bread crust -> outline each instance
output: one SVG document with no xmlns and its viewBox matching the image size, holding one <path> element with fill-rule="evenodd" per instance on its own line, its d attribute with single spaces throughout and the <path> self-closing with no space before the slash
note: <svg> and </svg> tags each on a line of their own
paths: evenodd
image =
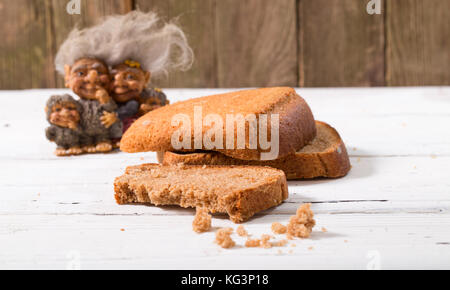
<svg viewBox="0 0 450 290">
<path fill-rule="evenodd" d="M 192 165 L 243 165 L 268 166 L 279 169 L 284 171 L 288 180 L 303 179 L 309 179 L 321 177 L 330 178 L 335 178 L 345 176 L 349 171 L 351 167 L 345 144 L 335 129 L 326 123 L 318 121 L 316 121 L 318 133 L 316 138 L 312 143 L 296 153 L 280 159 L 269 161 L 249 161 L 236 159 L 229 157 L 217 152 L 206 152 L 186 153 L 165 152 L 163 162 L 165 165 L 181 163 Z M 326 139 L 329 144 L 324 148 L 314 148 L 315 144 L 324 141 L 316 139 Z"/>
<path fill-rule="evenodd" d="M 136 121 L 127 131 L 124 135 L 121 142 L 121 150 L 129 153 L 151 151 L 174 151 L 171 142 L 171 136 L 178 129 L 171 125 L 172 117 L 178 114 L 188 114 L 192 124 L 194 119 L 194 106 L 201 106 L 203 117 L 209 114 L 218 114 L 224 121 L 223 139 L 225 144 L 226 136 L 226 129 L 225 122 L 227 114 L 241 114 L 245 116 L 250 113 L 258 116 L 262 114 L 279 114 L 280 121 L 279 126 L 279 145 L 278 158 L 294 153 L 309 143 L 316 136 L 316 129 L 313 115 L 307 103 L 297 94 L 293 88 L 285 87 L 275 87 L 240 91 L 224 94 L 202 97 L 172 104 L 150 112 Z M 258 149 L 250 149 L 248 142 L 248 130 L 246 130 L 246 148 L 229 150 L 225 149 L 216 149 L 227 156 L 244 160 L 261 160 L 261 152 L 268 152 L 258 145 Z M 194 148 L 194 125 L 191 129 L 191 148 Z M 203 135 L 208 131 L 208 127 L 203 126 Z M 268 129 L 270 133 L 270 123 Z M 234 129 L 236 135 L 236 125 Z"/>
<path fill-rule="evenodd" d="M 256 213 L 278 205 L 288 198 L 288 189 L 285 174 L 281 171 L 270 167 L 240 166 L 209 166 L 144 164 L 137 166 L 131 166 L 127 168 L 125 174 L 117 178 L 114 183 L 115 193 L 115 198 L 118 204 L 143 204 L 166 205 L 178 205 L 182 207 L 203 207 L 212 213 L 227 213 L 233 222 L 238 223 L 246 221 Z M 223 180 L 223 174 L 230 177 L 224 183 L 230 182 L 241 183 L 227 188 L 214 184 L 218 179 Z M 246 177 L 254 182 L 247 182 Z M 200 177 L 204 180 L 199 181 Z"/>
</svg>

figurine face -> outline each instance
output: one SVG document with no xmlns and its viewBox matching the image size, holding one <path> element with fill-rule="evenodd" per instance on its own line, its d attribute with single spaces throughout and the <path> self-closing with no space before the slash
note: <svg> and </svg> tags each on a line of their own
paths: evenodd
<svg viewBox="0 0 450 290">
<path fill-rule="evenodd" d="M 97 59 L 84 58 L 75 62 L 71 68 L 68 64 L 65 68 L 65 85 L 82 98 L 92 100 L 96 99 L 96 91 L 100 89 L 108 90 L 110 83 L 110 79 L 108 67 L 101 61 Z"/>
<path fill-rule="evenodd" d="M 120 103 L 124 103 L 130 100 L 139 98 L 140 95 L 144 89 L 147 85 L 150 79 L 150 73 L 139 68 L 132 68 L 125 64 L 121 64 L 113 67 L 111 72 L 112 76 L 111 91 L 111 95 L 116 102 Z"/>
<path fill-rule="evenodd" d="M 60 127 L 75 129 L 80 121 L 80 115 L 75 104 L 71 103 L 59 103 L 61 104 L 56 104 L 51 108 L 51 112 L 49 118 L 49 122 Z"/>
</svg>

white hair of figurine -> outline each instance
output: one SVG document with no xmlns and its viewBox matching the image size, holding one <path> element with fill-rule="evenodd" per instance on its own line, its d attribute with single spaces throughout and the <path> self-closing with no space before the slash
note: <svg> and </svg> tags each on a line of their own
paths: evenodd
<svg viewBox="0 0 450 290">
<path fill-rule="evenodd" d="M 193 62 L 193 52 L 182 29 L 173 22 L 166 23 L 160 20 L 159 16 L 154 12 L 145 13 L 140 11 L 133 11 L 125 15 L 109 16 L 97 25 L 81 30 L 75 27 L 61 46 L 56 56 L 55 63 L 56 69 L 59 73 L 64 74 L 64 65 L 71 65 L 81 58 L 96 58 L 102 60 L 108 65 L 113 66 L 130 60 L 139 62 L 143 70 L 152 72 L 152 76 L 166 75 L 170 70 L 180 70 L 184 71 L 190 68 Z"/>
</svg>

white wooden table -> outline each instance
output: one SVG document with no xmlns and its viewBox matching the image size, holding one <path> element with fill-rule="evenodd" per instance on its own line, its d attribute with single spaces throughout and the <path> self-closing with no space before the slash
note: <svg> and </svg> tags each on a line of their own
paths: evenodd
<svg viewBox="0 0 450 290">
<path fill-rule="evenodd" d="M 54 146 L 43 137 L 45 128 L 44 105 L 49 95 L 68 91 L 59 90 L 0 91 L 0 268 L 63 269 L 69 268 L 94 269 L 104 268 L 161 269 L 312 269 L 320 268 L 381 269 L 413 268 L 450 269 L 450 88 L 429 88 L 321 89 L 298 89 L 299 93 L 308 101 L 317 119 L 325 121 L 336 127 L 347 144 L 353 167 L 349 175 L 343 179 L 289 182 L 290 197 L 283 205 L 260 214 L 245 225 L 246 229 L 255 236 L 270 232 L 270 224 L 276 220 L 285 224 L 301 203 L 312 202 L 318 224 L 310 240 L 295 240 L 296 247 L 266 249 L 237 247 L 231 250 L 223 250 L 213 243 L 214 231 L 199 235 L 190 230 L 194 210 L 172 207 L 118 206 L 113 199 L 113 179 L 122 174 L 127 165 L 156 161 L 155 153 L 135 154 L 118 153 L 61 158 L 53 156 Z M 166 92 L 172 102 L 227 90 L 168 90 Z M 213 218 L 213 227 L 236 226 L 224 217 Z M 237 243 L 242 245 L 244 240 L 236 238 Z"/>
</svg>

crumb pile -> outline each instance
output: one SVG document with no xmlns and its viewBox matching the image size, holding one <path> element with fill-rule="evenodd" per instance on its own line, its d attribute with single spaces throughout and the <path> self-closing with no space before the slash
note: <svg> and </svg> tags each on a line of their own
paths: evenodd
<svg viewBox="0 0 450 290">
<path fill-rule="evenodd" d="M 272 236 L 265 234 L 264 233 L 261 237 L 261 247 L 266 249 L 271 248 L 272 248 L 272 244 L 271 244 L 270 240 L 272 237 Z"/>
<path fill-rule="evenodd" d="M 245 243 L 245 247 L 260 247 L 261 243 L 261 240 L 259 239 L 248 239 Z"/>
<path fill-rule="evenodd" d="M 248 239 L 245 244 L 246 247 L 259 247 L 267 249 L 274 247 L 284 247 L 288 242 L 287 240 L 283 240 L 272 242 L 270 240 L 275 237 L 265 234 L 263 234 L 260 239 Z"/>
<path fill-rule="evenodd" d="M 242 237 L 248 236 L 248 232 L 245 229 L 243 225 L 240 225 L 236 230 L 237 234 Z"/>
<path fill-rule="evenodd" d="M 233 233 L 233 229 L 231 228 L 222 228 L 218 230 L 217 229 L 215 242 L 220 246 L 223 248 L 231 248 L 235 246 L 235 242 L 231 239 L 231 234 Z"/>
<path fill-rule="evenodd" d="M 206 208 L 202 208 L 198 207 L 196 209 L 196 214 L 193 221 L 192 226 L 194 231 L 198 233 L 206 232 L 210 230 L 211 226 L 211 216 Z"/>
<path fill-rule="evenodd" d="M 272 246 L 277 247 L 284 247 L 286 244 L 287 246 L 288 240 L 284 239 L 285 240 L 282 240 L 272 243 Z"/>
<path fill-rule="evenodd" d="M 243 225 L 239 225 L 236 230 L 237 235 L 241 237 L 248 237 L 245 243 L 245 247 L 258 247 L 268 249 L 274 247 L 285 247 L 288 243 L 288 239 L 291 240 L 295 238 L 309 238 L 311 234 L 312 230 L 316 223 L 314 219 L 314 214 L 311 208 L 311 204 L 307 203 L 300 206 L 297 210 L 295 215 L 291 217 L 287 226 L 275 221 L 271 226 L 272 232 L 276 234 L 286 234 L 287 239 L 276 241 L 270 241 L 275 237 L 267 234 L 263 234 L 260 239 L 251 239 L 247 231 Z M 206 208 L 197 208 L 195 217 L 192 225 L 194 231 L 200 233 L 210 230 L 211 226 L 211 216 Z M 216 243 L 223 248 L 233 248 L 236 244 L 231 237 L 234 228 L 222 228 L 218 230 L 217 229 L 215 243 Z M 326 228 L 322 228 L 322 232 L 326 232 Z M 291 244 L 292 248 L 296 246 L 295 244 Z"/>
<path fill-rule="evenodd" d="M 287 231 L 287 227 L 285 226 L 280 223 L 276 222 L 274 222 L 271 227 L 272 231 L 276 234 L 285 234 Z"/>
<path fill-rule="evenodd" d="M 287 237 L 291 239 L 294 237 L 303 238 L 309 238 L 313 228 L 316 223 L 314 219 L 314 214 L 310 207 L 312 205 L 308 203 L 309 204 L 304 204 L 299 207 L 296 213 L 296 215 L 291 217 L 289 223 L 287 227 Z"/>
</svg>

